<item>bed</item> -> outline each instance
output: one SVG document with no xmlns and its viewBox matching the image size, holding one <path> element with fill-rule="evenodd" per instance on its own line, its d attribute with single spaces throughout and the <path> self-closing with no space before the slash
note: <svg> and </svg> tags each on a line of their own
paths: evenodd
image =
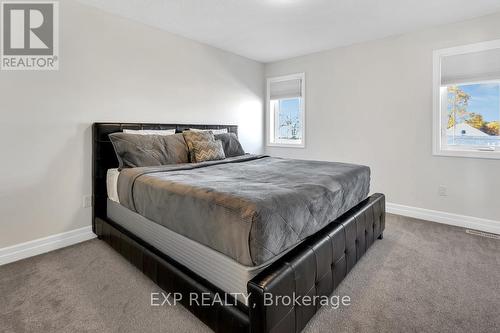
<svg viewBox="0 0 500 333">
<path fill-rule="evenodd" d="M 188 128 L 201 129 L 227 128 L 229 132 L 237 134 L 237 127 L 224 125 L 194 125 L 95 123 L 93 127 L 93 186 L 95 202 L 94 206 L 93 231 L 103 240 L 107 242 L 166 291 L 180 292 L 186 295 L 184 305 L 216 332 L 231 332 L 237 330 L 256 332 L 300 332 L 318 309 L 317 305 L 287 304 L 265 305 L 264 298 L 269 295 L 330 295 L 376 238 L 382 238 L 385 222 L 385 198 L 381 193 L 368 197 L 369 171 L 366 167 L 337 163 L 282 160 L 263 155 L 245 155 L 220 161 L 168 166 L 116 170 L 118 163 L 108 136 L 124 129 L 175 129 L 178 133 Z M 235 298 L 235 302 L 207 307 L 188 303 L 191 293 Z"/>
</svg>

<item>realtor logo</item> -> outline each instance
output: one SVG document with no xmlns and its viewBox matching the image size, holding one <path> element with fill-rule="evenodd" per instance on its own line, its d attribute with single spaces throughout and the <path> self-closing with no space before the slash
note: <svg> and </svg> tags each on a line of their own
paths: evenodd
<svg viewBox="0 0 500 333">
<path fill-rule="evenodd" d="M 4 70 L 58 70 L 58 3 L 54 1 L 34 2 L 10 1 L 3 1 L 1 4 L 1 64 L 0 68 Z"/>
</svg>

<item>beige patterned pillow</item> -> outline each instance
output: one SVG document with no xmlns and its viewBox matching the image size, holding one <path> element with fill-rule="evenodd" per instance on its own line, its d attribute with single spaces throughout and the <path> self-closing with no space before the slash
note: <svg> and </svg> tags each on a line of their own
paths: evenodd
<svg viewBox="0 0 500 333">
<path fill-rule="evenodd" d="M 215 160 L 220 160 L 225 159 L 225 155 L 222 143 L 220 140 L 216 140 L 212 141 L 192 141 L 193 148 L 193 152 L 195 157 L 196 162 L 210 161 Z"/>
<path fill-rule="evenodd" d="M 193 163 L 197 162 L 197 161 L 194 155 L 193 146 L 193 142 L 196 141 L 215 141 L 215 139 L 213 133 L 209 131 L 198 132 L 194 131 L 183 131 L 183 135 L 187 145 L 188 146 L 190 162 Z"/>
</svg>

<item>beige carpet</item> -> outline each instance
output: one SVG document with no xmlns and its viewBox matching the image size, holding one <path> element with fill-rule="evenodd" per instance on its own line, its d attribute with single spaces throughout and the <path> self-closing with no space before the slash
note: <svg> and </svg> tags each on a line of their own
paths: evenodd
<svg viewBox="0 0 500 333">
<path fill-rule="evenodd" d="M 306 332 L 500 332 L 500 241 L 466 234 L 463 229 L 422 221 L 394 216 L 388 216 L 384 240 L 376 242 L 334 293 L 351 297 L 351 305 L 337 309 L 323 308 L 308 325 Z M 208 328 L 182 306 L 150 307 L 150 293 L 159 290 L 156 286 L 107 245 L 97 239 L 81 244 L 0 267 L 0 332 L 208 332 Z"/>
</svg>

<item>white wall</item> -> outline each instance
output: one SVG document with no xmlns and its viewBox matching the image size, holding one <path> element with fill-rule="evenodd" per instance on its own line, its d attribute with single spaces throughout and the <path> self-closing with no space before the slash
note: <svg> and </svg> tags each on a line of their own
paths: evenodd
<svg viewBox="0 0 500 333">
<path fill-rule="evenodd" d="M 87 7 L 72 1 L 60 1 L 60 70 L 55 72 L 0 72 L 0 150 L 1 154 L 0 191 L 0 248 L 26 241 L 91 225 L 91 209 L 82 209 L 82 196 L 91 194 L 91 124 L 96 121 L 191 123 L 223 123 L 240 125 L 240 137 L 245 149 L 250 152 L 261 152 L 263 143 L 263 121 L 262 98 L 264 90 L 263 65 L 235 55 Z"/>
<path fill-rule="evenodd" d="M 389 202 L 399 204 L 500 221 L 500 161 L 432 156 L 432 50 L 500 38 L 500 13 L 467 22 L 439 27 L 423 31 L 309 55 L 266 65 L 265 71 L 266 77 L 302 72 L 306 73 L 306 149 L 276 148 L 267 148 L 266 153 L 287 157 L 353 162 L 369 165 L 372 170 L 372 190 L 385 193 Z M 438 185 L 448 186 L 448 197 L 438 197 Z"/>
</svg>

